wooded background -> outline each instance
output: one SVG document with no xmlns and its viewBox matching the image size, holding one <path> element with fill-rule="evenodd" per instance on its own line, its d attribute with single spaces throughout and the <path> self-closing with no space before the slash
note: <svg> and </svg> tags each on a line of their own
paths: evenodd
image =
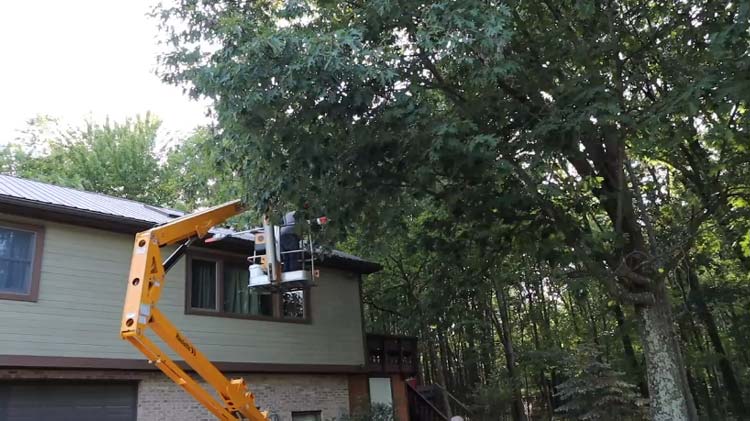
<svg viewBox="0 0 750 421">
<path fill-rule="evenodd" d="M 330 244 L 384 264 L 384 270 L 364 282 L 368 331 L 418 336 L 423 382 L 441 384 L 470 407 L 477 419 L 631 419 L 678 420 L 746 418 L 750 360 L 750 122 L 747 109 L 750 96 L 750 4 L 746 2 L 633 0 L 585 1 L 254 1 L 185 0 L 154 10 L 164 34 L 161 74 L 166 82 L 184 86 L 193 96 L 213 99 L 216 124 L 157 150 L 158 119 L 149 115 L 122 123 L 92 123 L 84 128 L 63 129 L 50 118 L 37 118 L 18 142 L 4 149 L 3 172 L 189 210 L 239 196 L 256 205 L 257 214 L 267 209 L 307 209 L 332 218 L 324 236 Z"/>
</svg>

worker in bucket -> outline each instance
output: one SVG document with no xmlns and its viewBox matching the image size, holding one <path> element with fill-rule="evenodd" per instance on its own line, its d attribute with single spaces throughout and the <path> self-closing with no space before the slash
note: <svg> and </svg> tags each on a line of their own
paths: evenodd
<svg viewBox="0 0 750 421">
<path fill-rule="evenodd" d="M 283 267 L 284 272 L 294 271 L 302 269 L 303 252 L 300 247 L 300 238 L 295 229 L 295 211 L 285 213 L 283 220 L 283 224 L 280 229 L 280 233 L 279 244 L 280 244 Z M 297 250 L 299 252 L 289 252 Z"/>
</svg>

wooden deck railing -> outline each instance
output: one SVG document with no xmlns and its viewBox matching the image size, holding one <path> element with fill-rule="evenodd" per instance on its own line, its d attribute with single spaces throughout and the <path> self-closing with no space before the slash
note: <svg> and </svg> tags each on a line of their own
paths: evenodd
<svg viewBox="0 0 750 421">
<path fill-rule="evenodd" d="M 410 384 L 406 382 L 407 392 L 407 396 L 409 411 L 409 416 L 411 421 L 448 421 L 448 417 L 444 414 L 425 397 L 420 393 Z"/>
<path fill-rule="evenodd" d="M 367 334 L 367 370 L 372 373 L 393 374 L 399 373 L 407 375 L 416 375 L 418 369 L 417 362 L 417 339 L 413 337 Z"/>
</svg>

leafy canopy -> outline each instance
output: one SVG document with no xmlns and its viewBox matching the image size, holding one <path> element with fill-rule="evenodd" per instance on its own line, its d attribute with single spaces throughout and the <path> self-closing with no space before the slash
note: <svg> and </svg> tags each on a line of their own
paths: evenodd
<svg viewBox="0 0 750 421">
<path fill-rule="evenodd" d="M 159 162 L 159 157 L 155 149 L 157 134 L 162 121 L 148 113 L 121 123 L 107 121 L 103 123 L 89 122 L 82 128 L 62 129 L 59 123 L 49 118 L 38 118 L 31 121 L 22 142 L 6 146 L 2 151 L 3 173 L 10 174 L 59 185 L 97 192 L 158 205 L 168 204 L 171 200 L 171 194 L 162 184 L 165 177 Z"/>
</svg>

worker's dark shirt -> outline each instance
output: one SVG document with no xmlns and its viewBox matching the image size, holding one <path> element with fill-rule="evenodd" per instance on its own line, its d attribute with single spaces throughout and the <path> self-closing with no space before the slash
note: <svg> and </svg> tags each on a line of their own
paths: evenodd
<svg viewBox="0 0 750 421">
<path fill-rule="evenodd" d="M 279 240 L 281 252 L 296 250 L 300 249 L 300 238 L 295 231 L 295 225 L 294 212 L 290 212 L 285 215 L 284 220 L 285 226 L 281 226 Z M 283 269 L 285 272 L 298 270 L 302 269 L 302 252 L 297 253 L 292 253 L 282 254 Z"/>
</svg>

